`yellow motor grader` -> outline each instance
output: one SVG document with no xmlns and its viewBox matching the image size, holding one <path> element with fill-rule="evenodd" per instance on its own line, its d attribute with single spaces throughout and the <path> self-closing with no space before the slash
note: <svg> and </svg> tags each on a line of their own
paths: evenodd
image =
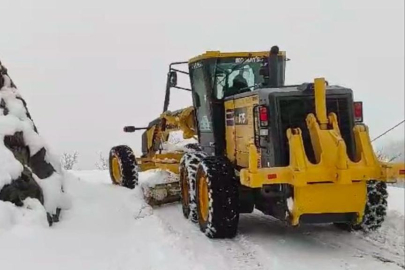
<svg viewBox="0 0 405 270">
<path fill-rule="evenodd" d="M 405 164 L 386 163 L 379 160 L 372 147 L 367 126 L 363 122 L 362 102 L 354 102 L 352 89 L 330 84 L 323 78 L 317 78 L 312 82 L 295 85 L 285 85 L 286 53 L 273 46 L 270 51 L 256 52 L 226 52 L 210 51 L 184 62 L 172 63 L 169 68 L 163 114 L 144 128 L 142 156 L 137 159 L 128 146 L 116 146 L 110 152 L 110 170 L 113 183 L 132 188 L 137 184 L 138 172 L 158 168 L 168 170 L 177 175 L 179 180 L 167 184 L 157 185 L 147 200 L 151 205 L 181 200 L 184 217 L 199 224 L 200 229 L 210 238 L 233 238 L 237 233 L 240 213 L 251 213 L 255 208 L 293 226 L 305 223 L 331 223 L 348 230 L 374 230 L 380 227 L 386 214 L 387 200 L 387 182 L 395 182 L 405 177 Z M 178 152 L 164 152 L 161 147 L 173 130 L 182 130 L 184 138 L 196 137 L 199 141 Z M 190 91 L 194 106 L 174 112 L 168 110 L 171 88 Z M 190 78 L 191 89 L 177 86 L 177 77 L 181 73 Z M 180 70 L 177 65 L 187 65 L 188 71 Z M 133 132 L 139 128 L 126 127 L 124 131 Z"/>
</svg>

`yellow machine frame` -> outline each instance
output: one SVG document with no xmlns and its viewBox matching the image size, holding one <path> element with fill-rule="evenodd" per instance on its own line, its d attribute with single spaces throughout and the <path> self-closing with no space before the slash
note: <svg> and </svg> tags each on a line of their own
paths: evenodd
<svg viewBox="0 0 405 270">
<path fill-rule="evenodd" d="M 350 160 L 346 152 L 346 145 L 340 133 L 336 114 L 332 113 L 326 116 L 325 79 L 319 78 L 314 80 L 316 115 L 309 114 L 306 120 L 315 154 L 317 164 L 311 163 L 307 158 L 300 129 L 287 129 L 287 135 L 290 151 L 290 165 L 286 167 L 264 168 L 259 168 L 259 157 L 257 149 L 253 141 L 249 142 L 249 152 L 248 167 L 241 170 L 240 180 L 243 185 L 253 188 L 257 188 L 272 184 L 289 184 L 294 186 L 294 199 L 291 224 L 297 225 L 302 214 L 309 213 L 313 214 L 320 213 L 344 213 L 351 212 L 360 213 L 356 221 L 361 222 L 366 200 L 366 181 L 371 179 L 388 182 L 395 182 L 400 178 L 404 179 L 405 169 L 405 164 L 393 164 L 379 161 L 372 147 L 367 127 L 363 125 L 356 125 L 353 131 L 355 135 L 356 155 L 356 161 Z"/>
<path fill-rule="evenodd" d="M 142 171 L 160 168 L 158 169 L 168 170 L 176 174 L 179 174 L 179 163 L 184 153 L 162 153 L 160 154 L 153 150 L 154 141 L 166 142 L 170 133 L 171 132 L 180 130 L 183 131 L 183 138 L 186 139 L 193 138 L 196 134 L 194 120 L 194 107 L 187 107 L 187 108 L 180 110 L 175 113 L 171 112 L 166 112 L 160 115 L 159 119 L 165 123 L 163 124 L 157 124 L 147 129 L 147 143 L 148 153 L 143 157 L 137 159 L 138 164 Z"/>
</svg>

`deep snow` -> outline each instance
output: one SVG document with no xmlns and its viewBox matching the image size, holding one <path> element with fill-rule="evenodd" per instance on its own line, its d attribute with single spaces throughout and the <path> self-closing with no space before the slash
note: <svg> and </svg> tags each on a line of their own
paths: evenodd
<svg viewBox="0 0 405 270">
<path fill-rule="evenodd" d="M 15 157 L 12 151 L 7 148 L 4 143 L 5 136 L 12 136 L 21 131 L 23 135 L 24 143 L 28 146 L 31 157 L 38 153 L 42 148 L 46 149 L 46 161 L 50 163 L 56 171 L 50 177 L 43 179 L 39 179 L 34 173 L 33 175 L 37 183 L 41 186 L 44 197 L 45 207 L 48 213 L 52 214 L 56 214 L 57 208 L 65 209 L 69 209 L 69 202 L 64 195 L 62 191 L 63 181 L 62 172 L 60 168 L 60 164 L 50 152 L 42 137 L 37 133 L 33 122 L 30 118 L 17 88 L 13 85 L 9 76 L 5 74 L 0 74 L 1 77 L 4 81 L 4 85 L 0 85 L 0 177 L 0 191 L 6 185 L 19 178 L 24 170 L 24 166 Z M 0 70 L 3 68 L 0 63 Z"/>
<path fill-rule="evenodd" d="M 387 221 L 381 230 L 366 236 L 361 233 L 349 233 L 340 231 L 330 225 L 305 226 L 295 229 L 287 227 L 275 220 L 258 212 L 241 216 L 239 234 L 234 240 L 210 240 L 201 233 L 196 225 L 184 219 L 179 204 L 172 204 L 152 209 L 143 202 L 142 193 L 138 188 L 132 190 L 112 185 L 107 171 L 75 171 L 66 173 L 65 190 L 72 202 L 72 207 L 61 214 L 61 222 L 51 227 L 47 226 L 44 208 L 34 200 L 27 200 L 24 208 L 18 208 L 8 203 L 0 202 L 0 268 L 13 270 L 26 269 L 87 269 L 120 269 L 124 270 L 153 269 L 200 270 L 207 269 L 297 269 L 404 269 L 404 195 L 405 189 L 389 187 L 389 211 Z M 141 181 L 153 180 L 154 175 L 150 172 L 140 174 Z"/>
</svg>

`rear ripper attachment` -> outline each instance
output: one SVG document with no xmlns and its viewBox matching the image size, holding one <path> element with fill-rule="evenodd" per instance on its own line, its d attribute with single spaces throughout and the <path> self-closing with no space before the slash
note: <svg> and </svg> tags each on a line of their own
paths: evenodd
<svg viewBox="0 0 405 270">
<path fill-rule="evenodd" d="M 315 162 L 310 162 L 305 149 L 301 128 L 288 128 L 286 132 L 289 146 L 289 165 L 285 167 L 259 168 L 259 158 L 257 150 L 260 145 L 260 136 L 265 136 L 268 114 L 266 107 L 255 107 L 255 117 L 259 120 L 255 127 L 256 132 L 254 140 L 249 147 L 249 167 L 241 170 L 241 185 L 253 188 L 263 188 L 276 184 L 285 184 L 291 186 L 293 191 L 288 203 L 287 220 L 293 227 L 301 223 L 317 223 L 340 222 L 359 226 L 364 220 L 366 202 L 369 195 L 367 187 L 376 182 L 395 182 L 400 178 L 404 178 L 405 168 L 404 164 L 393 164 L 380 161 L 375 154 L 372 147 L 367 126 L 360 123 L 362 119 L 362 110 L 361 103 L 355 104 L 355 112 L 356 124 L 353 130 L 355 142 L 355 156 L 353 161 L 348 157 L 345 143 L 340 131 L 336 114 L 332 112 L 327 115 L 325 82 L 324 78 L 317 78 L 309 87 L 309 91 L 314 91 L 316 112 L 307 115 L 306 122 L 314 154 Z"/>
</svg>

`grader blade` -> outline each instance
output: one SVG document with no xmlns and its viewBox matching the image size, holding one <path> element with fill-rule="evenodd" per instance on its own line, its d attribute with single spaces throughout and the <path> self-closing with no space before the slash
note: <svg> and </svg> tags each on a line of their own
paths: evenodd
<svg viewBox="0 0 405 270">
<path fill-rule="evenodd" d="M 179 182 L 172 182 L 174 183 L 163 184 L 159 184 L 153 187 L 154 188 L 143 189 L 144 191 L 144 198 L 147 203 L 151 206 L 160 206 L 164 204 L 167 204 L 180 201 L 180 187 Z"/>
<path fill-rule="evenodd" d="M 180 201 L 180 195 L 179 172 L 179 162 L 184 153 L 167 153 L 165 154 L 156 154 L 152 159 L 137 159 L 140 164 L 141 171 L 147 171 L 154 170 L 159 173 L 159 179 L 152 179 L 152 182 L 141 183 L 144 199 L 151 207 Z"/>
</svg>

